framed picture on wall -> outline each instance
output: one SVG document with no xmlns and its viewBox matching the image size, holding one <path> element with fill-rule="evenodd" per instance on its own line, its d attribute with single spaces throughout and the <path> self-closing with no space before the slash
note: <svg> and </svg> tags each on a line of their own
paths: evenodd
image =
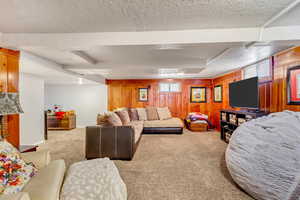
<svg viewBox="0 0 300 200">
<path fill-rule="evenodd" d="M 148 100 L 148 88 L 139 88 L 138 91 L 138 100 L 142 102 L 147 102 Z"/>
<path fill-rule="evenodd" d="M 190 96 L 190 102 L 193 103 L 201 103 L 206 102 L 206 87 L 191 87 Z"/>
<path fill-rule="evenodd" d="M 214 102 L 222 102 L 222 85 L 218 85 L 214 87 Z"/>
<path fill-rule="evenodd" d="M 291 105 L 300 105 L 300 66 L 296 66 L 296 67 L 289 68 L 287 72 L 287 103 Z"/>
</svg>

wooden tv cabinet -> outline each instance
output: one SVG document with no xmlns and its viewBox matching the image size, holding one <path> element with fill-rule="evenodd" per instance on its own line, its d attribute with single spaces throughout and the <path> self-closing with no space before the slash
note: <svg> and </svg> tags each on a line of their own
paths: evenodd
<svg viewBox="0 0 300 200">
<path fill-rule="evenodd" d="M 221 140 L 223 140 L 228 143 L 232 134 L 233 134 L 234 130 L 243 123 L 250 120 L 264 116 L 270 114 L 267 112 L 251 112 L 240 110 L 241 111 L 233 110 L 221 110 L 220 113 L 220 118 L 221 136 Z"/>
</svg>

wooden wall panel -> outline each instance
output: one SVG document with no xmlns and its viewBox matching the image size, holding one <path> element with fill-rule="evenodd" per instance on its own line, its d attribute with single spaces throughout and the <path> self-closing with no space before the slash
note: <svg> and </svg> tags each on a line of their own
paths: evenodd
<svg viewBox="0 0 300 200">
<path fill-rule="evenodd" d="M 18 92 L 19 84 L 19 51 L 7 50 L 9 49 L 0 48 L 0 91 L 14 92 Z M 4 117 L 5 127 L 6 131 L 8 131 L 9 135 L 10 136 L 6 139 L 16 147 L 20 146 L 19 145 L 19 115 L 11 115 L 7 117 Z"/>
<path fill-rule="evenodd" d="M 212 97 L 212 101 L 211 118 L 212 122 L 216 127 L 218 130 L 220 127 L 220 110 L 225 109 L 233 109 L 229 104 L 229 83 L 241 80 L 242 76 L 241 70 L 239 70 L 234 72 L 233 72 L 217 78 L 213 79 L 213 87 L 218 85 L 222 85 L 222 102 L 213 102 L 213 95 Z"/>
<path fill-rule="evenodd" d="M 277 112 L 285 110 L 300 111 L 300 105 L 287 105 L 287 94 L 286 90 L 287 84 L 286 85 L 287 74 L 287 70 L 288 68 L 300 65 L 300 47 L 297 47 L 290 49 L 280 53 L 274 56 L 274 74 L 272 88 L 271 102 L 271 106 L 270 111 L 273 112 Z"/>
<path fill-rule="evenodd" d="M 168 106 L 173 115 L 184 119 L 188 112 L 201 112 L 210 115 L 211 99 L 211 89 L 212 79 L 150 79 L 148 80 L 107 80 L 108 90 L 108 109 L 111 110 L 122 107 L 144 107 L 149 105 L 152 106 L 157 106 L 159 107 Z M 207 103 L 190 103 L 190 87 L 195 86 L 207 87 Z M 159 92 L 159 82 L 181 82 L 181 92 L 174 93 L 164 92 Z M 138 102 L 138 88 L 149 88 L 149 102 Z"/>
</svg>

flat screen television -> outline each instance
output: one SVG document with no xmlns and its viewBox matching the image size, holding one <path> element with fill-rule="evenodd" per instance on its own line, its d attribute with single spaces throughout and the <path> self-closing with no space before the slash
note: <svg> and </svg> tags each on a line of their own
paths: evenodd
<svg viewBox="0 0 300 200">
<path fill-rule="evenodd" d="M 243 108 L 254 109 L 258 110 L 259 108 L 259 100 L 258 81 L 258 77 L 253 77 L 255 78 L 251 78 L 235 82 L 229 84 L 229 102 L 231 107 L 238 107 Z"/>
</svg>

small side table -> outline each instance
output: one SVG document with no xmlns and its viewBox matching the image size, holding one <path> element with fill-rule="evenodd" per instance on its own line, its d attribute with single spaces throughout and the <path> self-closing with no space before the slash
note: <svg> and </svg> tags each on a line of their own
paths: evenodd
<svg viewBox="0 0 300 200">
<path fill-rule="evenodd" d="M 21 145 L 20 147 L 19 145 L 19 150 L 21 153 L 32 152 L 36 151 L 38 146 L 36 145 Z"/>
</svg>

